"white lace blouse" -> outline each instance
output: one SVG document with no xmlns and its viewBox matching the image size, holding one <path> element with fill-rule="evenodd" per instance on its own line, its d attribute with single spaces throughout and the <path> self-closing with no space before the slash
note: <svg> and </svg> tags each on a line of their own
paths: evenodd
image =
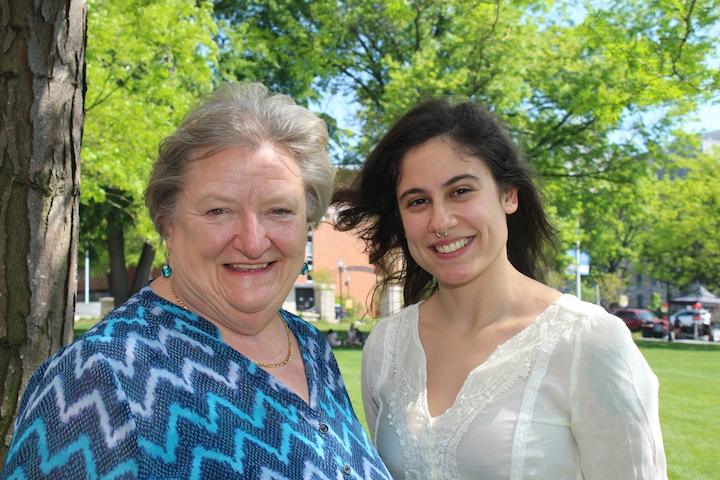
<svg viewBox="0 0 720 480">
<path fill-rule="evenodd" d="M 489 358 L 470 373 L 451 407 L 434 419 L 428 412 L 426 385 L 426 359 L 418 331 L 418 304 L 407 307 L 398 313 L 382 320 L 375 326 L 364 347 L 362 381 L 362 391 L 366 417 L 372 438 L 381 456 L 395 479 L 604 479 L 667 479 L 666 464 L 658 413 L 658 381 L 634 343 L 624 323 L 601 308 L 565 294 L 548 308 L 525 329 L 499 347 Z"/>
</svg>

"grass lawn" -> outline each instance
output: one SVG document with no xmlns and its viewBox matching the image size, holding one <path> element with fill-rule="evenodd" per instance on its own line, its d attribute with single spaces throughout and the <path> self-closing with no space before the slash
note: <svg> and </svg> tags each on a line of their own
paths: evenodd
<svg viewBox="0 0 720 480">
<path fill-rule="evenodd" d="M 641 340 L 636 334 L 636 343 L 659 379 L 660 385 L 660 415 L 668 466 L 668 480 L 712 480 L 720 478 L 720 403 L 720 345 L 705 345 Z M 342 346 L 333 349 L 342 373 L 356 414 L 367 429 L 360 391 L 362 348 L 357 346 Z M 337 332 L 339 339 L 346 339 L 349 326 L 352 321 L 347 319 L 338 324 L 319 322 L 312 323 L 325 334 L 330 327 Z M 75 323 L 76 337 L 92 326 L 98 319 L 84 319 Z M 355 324 L 366 336 L 374 322 L 370 321 L 366 324 Z"/>
<path fill-rule="evenodd" d="M 638 346 L 660 381 L 660 415 L 668 466 L 668 476 L 670 480 L 708 480 L 720 478 L 720 408 L 720 346 L 636 340 Z"/>
<path fill-rule="evenodd" d="M 74 338 L 76 339 L 97 323 L 99 320 L 99 318 L 82 318 L 79 320 L 75 321 L 74 326 Z"/>
</svg>

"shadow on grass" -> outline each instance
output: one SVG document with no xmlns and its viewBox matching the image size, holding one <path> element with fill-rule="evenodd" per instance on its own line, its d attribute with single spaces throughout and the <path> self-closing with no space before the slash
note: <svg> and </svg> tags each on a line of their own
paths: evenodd
<svg viewBox="0 0 720 480">
<path fill-rule="evenodd" d="M 346 351 L 357 350 L 362 351 L 364 347 L 357 345 L 344 345 L 340 346 L 332 347 L 333 352 L 334 351 L 338 351 L 338 350 L 342 351 Z"/>
<path fill-rule="evenodd" d="M 636 339 L 635 341 L 638 346 L 644 349 L 672 350 L 679 351 L 679 350 L 686 351 L 711 351 L 720 352 L 720 344 L 713 343 L 711 344 L 684 343 L 680 342 L 654 341 L 643 340 L 641 339 Z"/>
</svg>

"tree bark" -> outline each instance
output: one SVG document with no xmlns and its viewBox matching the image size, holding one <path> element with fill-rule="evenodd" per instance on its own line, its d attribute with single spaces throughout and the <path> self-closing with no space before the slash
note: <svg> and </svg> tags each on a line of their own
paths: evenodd
<svg viewBox="0 0 720 480">
<path fill-rule="evenodd" d="M 77 233 L 80 172 L 79 168 L 85 83 L 85 55 L 87 12 L 86 0 L 0 0 L 0 104 L 3 111 L 0 118 L 0 465 L 4 464 L 20 399 L 30 377 L 41 363 L 72 340 L 77 276 Z"/>
<path fill-rule="evenodd" d="M 153 246 L 146 242 L 144 244 L 134 277 L 132 287 L 130 291 L 131 296 L 139 291 L 149 279 L 151 272 L 155 254 L 155 250 Z"/>
</svg>

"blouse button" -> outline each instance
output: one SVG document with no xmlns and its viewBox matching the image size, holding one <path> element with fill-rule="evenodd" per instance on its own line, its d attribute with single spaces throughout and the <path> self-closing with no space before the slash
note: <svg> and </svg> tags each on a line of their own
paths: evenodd
<svg viewBox="0 0 720 480">
<path fill-rule="evenodd" d="M 351 467 L 349 465 L 345 464 L 343 468 L 343 471 L 345 475 L 350 475 L 352 471 Z"/>
<path fill-rule="evenodd" d="M 319 425 L 319 430 L 322 435 L 323 433 L 323 435 L 328 433 L 329 429 L 328 425 L 324 423 L 323 423 Z"/>
</svg>

